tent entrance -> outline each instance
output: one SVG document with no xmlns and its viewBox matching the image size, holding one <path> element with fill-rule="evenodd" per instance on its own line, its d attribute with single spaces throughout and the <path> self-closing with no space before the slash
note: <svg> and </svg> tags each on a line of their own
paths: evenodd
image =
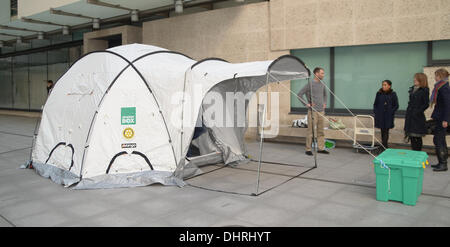
<svg viewBox="0 0 450 247">
<path fill-rule="evenodd" d="M 230 164 L 225 166 L 223 162 L 215 164 L 206 162 L 201 168 L 204 173 L 184 180 L 192 187 L 233 194 L 248 195 L 260 195 L 286 183 L 300 176 L 305 174 L 315 168 L 313 163 L 309 159 L 305 159 L 302 145 L 296 144 L 265 142 L 265 146 L 260 169 L 259 166 L 259 161 L 253 157 L 258 157 L 259 147 L 259 143 L 254 140 L 248 140 L 246 143 L 248 149 L 249 161 L 238 164 Z M 259 186 L 258 191 L 256 194 L 257 178 L 259 174 Z"/>
<path fill-rule="evenodd" d="M 314 157 L 306 156 L 304 146 L 297 143 L 289 143 L 271 142 L 270 139 L 277 136 L 264 136 L 262 132 L 262 128 L 265 106 L 251 104 L 247 104 L 248 108 L 246 112 L 248 118 L 252 117 L 257 118 L 257 127 L 252 127 L 247 125 L 244 129 L 244 136 L 248 137 L 243 139 L 241 145 L 234 145 L 235 148 L 241 146 L 245 152 L 245 160 L 240 160 L 230 163 L 226 162 L 227 156 L 223 157 L 219 147 L 215 144 L 213 130 L 216 133 L 240 133 L 239 130 L 231 130 L 229 127 L 208 129 L 198 138 L 193 140 L 192 144 L 196 143 L 197 146 L 210 142 L 206 146 L 210 149 L 210 153 L 192 157 L 190 161 L 197 166 L 201 166 L 202 174 L 184 179 L 192 187 L 213 191 L 233 194 L 246 195 L 259 195 L 284 184 L 316 168 Z M 260 143 L 263 137 L 265 142 Z M 252 100 L 257 96 L 255 95 Z"/>
</svg>

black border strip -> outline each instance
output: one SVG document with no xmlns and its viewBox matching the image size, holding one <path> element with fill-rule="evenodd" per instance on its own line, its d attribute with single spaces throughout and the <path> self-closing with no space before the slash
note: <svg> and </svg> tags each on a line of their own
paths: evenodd
<svg viewBox="0 0 450 247">
<path fill-rule="evenodd" d="M 122 151 L 113 156 L 113 158 L 111 159 L 106 171 L 106 174 L 109 174 L 109 172 L 116 158 L 122 155 L 127 154 L 129 154 L 125 151 Z M 151 170 L 154 170 L 152 165 L 149 160 L 146 156 L 146 155 L 138 151 L 134 151 L 130 154 L 133 154 L 141 156 L 146 162 L 149 166 Z"/>
<path fill-rule="evenodd" d="M 220 61 L 228 63 L 230 63 L 226 60 L 221 58 L 213 57 L 209 57 L 211 58 L 206 58 L 201 60 L 197 62 L 191 66 L 191 70 L 198 65 L 206 61 L 217 60 L 215 61 Z"/>
<path fill-rule="evenodd" d="M 155 170 L 154 169 L 151 163 L 145 154 L 142 153 L 138 151 L 133 151 L 132 154 L 135 154 L 140 156 L 144 158 L 146 162 L 149 166 L 151 170 Z"/>
<path fill-rule="evenodd" d="M 193 60 L 192 58 L 182 53 L 176 51 L 164 50 L 158 50 L 160 51 L 155 51 L 147 53 L 135 59 L 131 62 L 133 64 L 139 60 L 145 57 L 152 55 L 163 53 L 168 53 L 180 55 L 192 60 Z"/>
<path fill-rule="evenodd" d="M 116 158 L 122 155 L 127 154 L 127 152 L 125 151 L 121 151 L 123 152 L 120 152 L 113 156 L 113 158 L 111 159 L 106 171 L 106 174 L 108 174 L 110 169 Z"/>
<path fill-rule="evenodd" d="M 74 157 L 74 148 L 72 144 L 68 144 L 66 145 L 66 142 L 59 142 L 58 144 L 54 146 L 54 147 L 49 154 L 49 155 L 46 161 L 45 162 L 46 165 L 47 163 L 51 157 L 53 153 L 56 149 L 58 147 L 62 145 L 66 146 L 66 147 L 70 147 L 72 151 L 71 162 L 71 164 L 68 170 L 69 171 L 70 171 L 74 164 L 73 155 Z"/>
</svg>

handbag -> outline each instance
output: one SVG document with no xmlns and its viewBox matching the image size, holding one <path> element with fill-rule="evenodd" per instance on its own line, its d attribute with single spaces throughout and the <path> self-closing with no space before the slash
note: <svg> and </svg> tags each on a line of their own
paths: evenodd
<svg viewBox="0 0 450 247">
<path fill-rule="evenodd" d="M 437 124 L 438 124 L 436 120 L 432 119 L 425 121 L 426 133 L 429 134 L 434 134 Z M 450 134 L 450 126 L 448 126 L 447 129 L 447 134 Z"/>
</svg>

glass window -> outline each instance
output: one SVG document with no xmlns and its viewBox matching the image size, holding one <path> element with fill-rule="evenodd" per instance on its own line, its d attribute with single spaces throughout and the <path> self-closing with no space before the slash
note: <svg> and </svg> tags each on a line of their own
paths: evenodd
<svg viewBox="0 0 450 247">
<path fill-rule="evenodd" d="M 13 46 L 4 46 L 1 48 L 1 52 L 2 54 L 11 53 L 15 51 L 15 47 Z"/>
<path fill-rule="evenodd" d="M 29 109 L 29 88 L 28 65 L 28 55 L 19 56 L 13 57 L 13 89 L 14 93 L 13 104 L 13 108 L 20 109 Z"/>
<path fill-rule="evenodd" d="M 329 74 L 330 70 L 330 48 L 314 48 L 310 49 L 291 50 L 291 55 L 295 56 L 302 60 L 311 71 L 311 81 L 313 78 L 313 71 L 315 67 L 319 67 L 324 68 L 325 72 L 325 76 L 324 81 L 329 88 L 330 86 L 330 78 Z M 306 80 L 291 80 L 291 91 L 296 94 L 307 84 Z M 304 106 L 300 101 L 295 95 L 291 94 L 291 108 L 303 108 Z M 330 96 L 327 92 L 328 97 L 327 108 L 329 108 L 330 104 Z"/>
<path fill-rule="evenodd" d="M 86 28 L 88 29 L 80 29 L 75 31 L 74 30 L 72 34 L 72 38 L 75 42 L 75 40 L 83 40 L 83 34 L 89 32 L 93 31 L 92 30 L 91 28 Z"/>
<path fill-rule="evenodd" d="M 399 99 L 400 110 L 406 110 L 408 99 L 408 88 L 413 85 L 413 77 L 415 73 L 423 72 L 423 68 L 427 63 L 427 42 L 411 43 L 363 46 L 343 47 L 335 47 L 335 93 L 344 103 L 349 109 L 372 109 L 374 100 L 376 93 L 381 86 L 381 82 L 386 79 L 392 80 L 392 87 L 397 94 Z M 336 98 L 335 103 L 337 108 L 345 108 Z"/>
<path fill-rule="evenodd" d="M 50 40 L 46 39 L 38 40 L 40 39 L 35 39 L 31 41 L 32 48 L 36 48 L 48 46 L 50 45 Z"/>
<path fill-rule="evenodd" d="M 433 41 L 432 44 L 432 59 L 435 60 L 450 60 L 450 40 L 441 40 L 439 41 Z"/>
<path fill-rule="evenodd" d="M 65 73 L 68 68 L 69 64 L 69 55 L 68 48 L 64 48 L 62 49 L 52 50 L 48 51 L 48 80 L 51 80 L 56 83 L 59 78 Z"/>
<path fill-rule="evenodd" d="M 17 2 L 19 1 L 15 0 L 10 0 L 10 14 L 11 18 L 16 17 L 18 12 L 18 4 Z"/>
<path fill-rule="evenodd" d="M 12 108 L 12 99 L 13 101 L 12 95 L 13 89 L 12 83 L 11 58 L 9 57 L 7 58 L 0 58 L 0 79 L 1 77 L 0 84 L 0 108 Z"/>
<path fill-rule="evenodd" d="M 77 47 L 73 47 L 69 48 L 69 64 L 71 65 L 81 57 L 83 52 L 82 50 L 82 46 L 75 46 Z"/>
<path fill-rule="evenodd" d="M 21 42 L 23 43 L 14 43 L 15 49 L 15 51 L 22 51 L 27 50 L 31 48 L 31 44 L 29 43 Z"/>
<path fill-rule="evenodd" d="M 82 54 L 82 46 L 58 49 L 39 52 L 26 55 L 16 56 L 12 57 L 0 58 L 0 108 L 10 108 L 28 110 L 40 110 L 47 98 L 47 80 L 52 80 L 55 82 L 66 72 L 69 67 L 69 63 L 76 61 Z"/>
<path fill-rule="evenodd" d="M 47 84 L 46 79 L 47 81 L 47 52 L 42 52 L 36 53 L 30 55 L 29 73 L 30 83 L 30 108 L 34 110 L 40 110 L 44 103 L 47 97 L 47 92 L 46 88 Z"/>
<path fill-rule="evenodd" d="M 57 35 L 53 35 L 49 37 L 48 37 L 51 41 L 51 43 L 52 45 L 57 44 L 64 43 L 72 41 L 72 35 L 71 35 L 55 34 Z"/>
</svg>

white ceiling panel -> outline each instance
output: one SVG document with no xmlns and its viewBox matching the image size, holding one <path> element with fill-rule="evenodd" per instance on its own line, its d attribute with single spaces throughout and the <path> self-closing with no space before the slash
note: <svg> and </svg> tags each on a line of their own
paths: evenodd
<svg viewBox="0 0 450 247">
<path fill-rule="evenodd" d="M 119 0 L 103 0 L 103 3 L 104 2 L 112 4 L 118 4 L 124 7 L 126 7 L 132 9 L 147 10 L 161 7 L 174 4 L 174 0 L 131 0 L 127 1 Z"/>
<path fill-rule="evenodd" d="M 100 6 L 92 4 L 88 4 L 86 0 L 79 0 L 79 1 L 56 8 L 55 9 L 75 14 L 79 14 L 94 18 L 104 19 L 122 15 L 129 14 L 128 10 L 119 9 L 105 6 Z M 118 4 L 124 7 L 132 9 L 137 9 L 141 11 L 153 9 L 162 7 L 174 4 L 174 0 L 102 0 L 102 2 L 116 5 Z M 62 25 L 73 26 L 86 23 L 91 22 L 89 19 L 76 17 L 51 14 L 49 9 L 48 10 L 26 17 L 37 20 L 48 22 L 57 23 Z M 8 26 L 22 28 L 39 31 L 47 32 L 61 29 L 61 26 L 40 24 L 24 22 L 20 20 L 16 20 L 2 24 Z M 31 35 L 36 33 L 30 32 L 0 29 L 0 32 L 16 35 Z M 13 37 L 4 36 L 0 36 L 0 40 L 11 40 Z"/>
</svg>

